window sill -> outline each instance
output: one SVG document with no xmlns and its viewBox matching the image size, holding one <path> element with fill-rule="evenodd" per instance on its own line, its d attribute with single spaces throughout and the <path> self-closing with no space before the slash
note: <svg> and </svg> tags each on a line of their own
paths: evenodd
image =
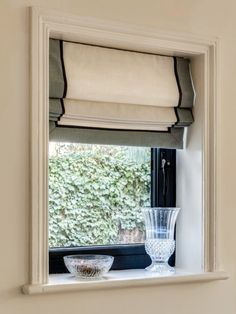
<svg viewBox="0 0 236 314">
<path fill-rule="evenodd" d="M 49 276 L 49 281 L 47 284 L 35 285 L 27 285 L 23 286 L 23 292 L 26 294 L 34 294 L 49 293 L 73 291 L 103 289 L 120 288 L 133 287 L 150 286 L 172 284 L 211 281 L 228 279 L 227 273 L 222 271 L 194 273 L 188 273 L 181 270 L 177 269 L 175 274 L 170 276 L 159 276 L 141 269 L 133 269 L 131 270 L 110 271 L 105 278 L 98 280 L 79 280 L 69 274 L 55 274 Z"/>
</svg>

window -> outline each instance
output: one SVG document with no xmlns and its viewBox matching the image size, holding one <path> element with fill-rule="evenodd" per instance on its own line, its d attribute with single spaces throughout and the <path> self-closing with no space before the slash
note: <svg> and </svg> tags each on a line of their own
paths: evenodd
<svg viewBox="0 0 236 314">
<path fill-rule="evenodd" d="M 49 164 L 49 228 L 50 264 L 58 250 L 55 246 L 65 246 L 59 252 L 68 254 L 70 246 L 70 254 L 77 252 L 97 252 L 106 249 L 108 255 L 112 248 L 117 256 L 125 255 L 121 260 L 115 259 L 114 269 L 143 268 L 147 265 L 147 256 L 144 249 L 144 226 L 141 210 L 142 206 L 175 206 L 176 182 L 174 154 L 170 154 L 167 149 L 184 149 L 184 128 L 193 124 L 192 112 L 195 95 L 191 77 L 190 62 L 188 58 L 141 52 L 89 44 L 83 42 L 74 42 L 49 38 L 49 141 L 60 142 L 54 145 L 54 152 L 57 156 L 51 156 Z M 160 147 L 165 149 L 148 149 L 143 147 Z M 133 256 L 133 262 L 126 257 Z M 133 246 L 132 255 L 129 246 Z M 67 142 L 75 144 L 58 144 Z M 54 267 L 50 268 L 54 273 Z"/>
<path fill-rule="evenodd" d="M 190 271 L 190 276 L 180 275 L 169 278 L 168 282 L 225 279 L 225 274 L 218 271 L 217 236 L 217 227 L 218 187 L 218 172 L 219 166 L 218 155 L 217 118 L 219 114 L 218 110 L 219 70 L 218 54 L 219 48 L 217 38 L 209 38 L 177 33 L 164 33 L 154 29 L 137 28 L 132 26 L 80 18 L 69 14 L 54 12 L 39 8 L 32 8 L 31 13 L 32 30 L 31 35 L 31 160 L 31 192 L 30 247 L 30 272 L 29 281 L 24 287 L 24 293 L 43 293 L 73 288 L 70 284 L 60 285 L 48 273 L 48 165 L 47 161 L 48 151 L 48 74 L 49 70 L 48 53 L 48 47 L 49 37 L 59 38 L 76 42 L 83 40 L 87 43 L 153 53 L 166 54 L 173 56 L 186 56 L 191 59 L 193 80 L 197 94 L 194 125 L 189 128 L 187 144 L 187 149 L 177 153 L 177 206 L 181 206 L 181 213 L 178 219 L 179 227 L 176 232 L 178 246 L 176 253 L 176 265 L 185 271 Z M 113 287 L 118 285 L 113 281 L 100 284 L 104 287 Z M 135 285 L 147 285 L 151 282 L 143 278 Z M 153 279 L 156 284 L 166 283 L 166 280 Z M 74 289 L 85 289 L 81 285 L 73 284 Z M 128 280 L 121 281 L 120 285 L 125 286 Z M 154 148 L 160 145 L 147 145 Z M 90 133 L 91 138 L 95 133 Z M 132 285 L 132 279 L 128 285 Z"/>
<path fill-rule="evenodd" d="M 73 143 L 50 142 L 49 149 L 49 251 L 50 273 L 63 273 L 67 271 L 63 261 L 63 256 L 70 254 L 95 253 L 115 255 L 113 269 L 143 268 L 150 264 L 150 260 L 144 249 L 144 223 L 140 207 L 149 206 L 175 206 L 175 150 L 155 149 L 140 147 L 82 144 Z M 170 264 L 174 266 L 175 258 L 174 253 L 170 260 Z"/>
</svg>

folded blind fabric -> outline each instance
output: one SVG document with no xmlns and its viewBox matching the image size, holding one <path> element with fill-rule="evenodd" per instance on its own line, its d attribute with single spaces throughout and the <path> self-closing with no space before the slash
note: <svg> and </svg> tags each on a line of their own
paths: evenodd
<svg viewBox="0 0 236 314">
<path fill-rule="evenodd" d="M 189 60 L 181 58 L 162 56 L 151 54 L 127 51 L 68 42 L 50 39 L 49 66 L 49 117 L 50 121 L 55 122 L 50 134 L 54 132 L 54 140 L 55 135 L 64 132 L 68 134 L 75 132 L 79 136 L 85 133 L 86 129 L 95 129 L 91 134 L 99 133 L 106 137 L 111 136 L 112 132 L 105 132 L 105 130 L 120 130 L 123 140 L 125 131 L 132 142 L 135 131 L 140 134 L 142 130 L 142 143 L 145 143 L 144 137 L 161 137 L 162 147 L 173 147 L 176 138 L 172 140 L 166 140 L 173 136 L 172 128 L 182 128 L 189 125 L 193 122 L 192 109 L 194 98 L 194 92 L 189 67 Z M 74 131 L 83 128 L 83 132 Z M 178 134 L 184 134 L 182 129 Z M 61 128 L 60 132 L 54 128 Z M 150 141 L 146 140 L 148 146 Z M 72 129 L 69 133 L 68 128 Z"/>
<path fill-rule="evenodd" d="M 60 125 L 72 126 L 76 125 L 84 127 L 91 127 L 91 125 L 96 128 L 121 129 L 144 130 L 167 131 L 177 120 L 174 110 L 172 108 L 156 107 L 151 106 L 147 109 L 145 105 L 139 105 L 137 111 L 136 106 L 132 104 L 110 103 L 90 101 L 84 101 L 69 99 L 65 99 L 64 102 L 65 112 L 58 123 Z"/>
<path fill-rule="evenodd" d="M 94 101 L 115 103 L 156 106 L 161 107 L 174 107 L 178 105 L 179 97 L 179 93 L 174 71 L 174 59 L 166 56 L 152 55 L 93 46 L 64 42 L 63 45 L 63 56 L 65 67 L 68 87 L 66 98 Z"/>
<path fill-rule="evenodd" d="M 56 123 L 51 120 L 49 124 L 50 128 L 50 140 L 53 141 L 65 142 L 82 143 L 92 144 L 115 145 L 133 146 L 148 147 L 163 147 L 179 149 L 183 149 L 183 138 L 184 128 L 172 128 L 167 132 L 161 132 L 137 131 L 116 130 L 106 129 L 83 128 L 73 127 L 56 127 Z"/>
</svg>

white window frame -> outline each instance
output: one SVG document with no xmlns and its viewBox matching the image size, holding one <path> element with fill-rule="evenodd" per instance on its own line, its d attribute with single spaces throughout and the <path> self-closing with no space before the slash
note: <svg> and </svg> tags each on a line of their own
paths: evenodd
<svg viewBox="0 0 236 314">
<path fill-rule="evenodd" d="M 226 273 L 219 271 L 217 241 L 217 214 L 219 201 L 218 184 L 218 177 L 219 167 L 217 139 L 218 135 L 219 81 L 219 39 L 213 38 L 199 37 L 191 34 L 171 33 L 132 25 L 75 16 L 36 7 L 32 7 L 31 12 L 31 151 L 31 223 L 30 242 L 31 246 L 30 261 L 31 266 L 29 283 L 24 286 L 24 293 L 37 293 L 49 291 L 53 286 L 57 291 L 58 283 L 49 283 L 48 266 L 48 101 L 49 93 L 48 89 L 49 83 L 48 75 L 49 69 L 49 37 L 102 45 L 119 48 L 172 55 L 193 57 L 200 56 L 204 59 L 204 89 L 203 146 L 202 150 L 203 156 L 203 230 L 202 234 L 203 268 L 201 274 L 181 275 L 170 278 L 156 278 L 156 283 L 176 282 L 219 279 L 223 279 L 227 277 Z M 101 283 L 100 286 L 120 286 L 113 283 Z M 74 284 L 73 289 L 83 289 L 83 286 Z M 97 283 L 91 283 L 90 287 L 94 288 Z M 150 279 L 146 279 L 146 283 L 150 281 L 154 282 Z M 139 279 L 141 285 L 145 282 Z M 62 285 L 62 289 L 66 288 Z"/>
</svg>

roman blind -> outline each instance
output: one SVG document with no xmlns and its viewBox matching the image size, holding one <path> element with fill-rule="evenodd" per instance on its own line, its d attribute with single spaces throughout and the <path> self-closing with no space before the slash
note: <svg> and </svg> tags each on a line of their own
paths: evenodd
<svg viewBox="0 0 236 314">
<path fill-rule="evenodd" d="M 49 106 L 50 140 L 69 141 L 85 143 L 93 143 L 178 148 L 183 148 L 183 139 L 184 127 L 189 126 L 193 121 L 192 109 L 194 100 L 194 91 L 191 78 L 189 60 L 184 58 L 164 56 L 116 49 L 50 39 L 49 52 Z"/>
</svg>

